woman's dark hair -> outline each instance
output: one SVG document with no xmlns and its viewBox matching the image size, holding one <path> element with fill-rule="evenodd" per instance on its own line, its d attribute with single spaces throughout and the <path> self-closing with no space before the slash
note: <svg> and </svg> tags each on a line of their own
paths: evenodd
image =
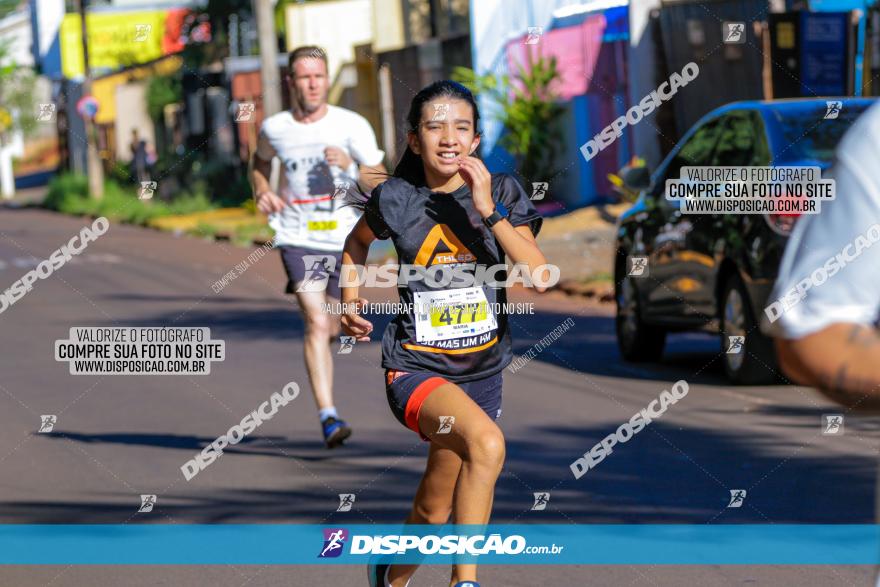
<svg viewBox="0 0 880 587">
<path fill-rule="evenodd" d="M 422 110 L 425 104 L 439 97 L 444 97 L 463 100 L 470 104 L 473 112 L 475 132 L 478 133 L 479 111 L 474 95 L 465 86 L 450 80 L 442 80 L 432 83 L 421 90 L 413 97 L 409 112 L 406 119 L 407 131 L 417 133 L 421 122 Z M 399 160 L 391 176 L 402 178 L 412 185 L 421 186 L 426 183 L 422 159 L 407 146 L 403 154 Z M 348 187 L 341 201 L 341 206 L 351 206 L 363 212 L 371 195 L 362 191 L 355 181 L 355 187 Z"/>
<path fill-rule="evenodd" d="M 445 97 L 462 100 L 470 104 L 473 111 L 475 132 L 477 132 L 479 121 L 479 110 L 473 94 L 465 86 L 450 80 L 443 80 L 432 83 L 421 90 L 413 97 L 406 121 L 408 126 L 407 131 L 417 133 L 421 122 L 422 110 L 425 104 L 439 97 Z M 425 181 L 423 162 L 420 157 L 407 146 L 404 152 L 396 166 L 392 175 L 401 178 L 414 185 L 424 185 Z"/>
</svg>

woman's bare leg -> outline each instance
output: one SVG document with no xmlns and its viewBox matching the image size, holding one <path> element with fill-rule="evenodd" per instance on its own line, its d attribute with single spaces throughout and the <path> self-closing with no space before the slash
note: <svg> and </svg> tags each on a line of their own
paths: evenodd
<svg viewBox="0 0 880 587">
<path fill-rule="evenodd" d="M 505 455 L 504 437 L 499 427 L 485 413 L 459 386 L 449 383 L 437 387 L 424 401 L 419 412 L 419 426 L 423 434 L 436 444 L 455 453 L 462 460 L 453 495 L 453 519 L 455 524 L 483 525 L 489 522 L 494 495 L 495 484 L 503 466 Z M 460 581 L 476 581 L 476 564 L 456 564 L 453 569 L 450 585 Z M 455 420 L 448 433 L 437 434 L 441 417 L 453 416 Z"/>
<path fill-rule="evenodd" d="M 453 507 L 453 496 L 462 463 L 461 458 L 453 451 L 431 442 L 426 468 L 415 497 L 412 510 L 406 520 L 406 524 L 422 524 L 441 525 L 447 523 Z M 403 587 L 417 569 L 419 565 L 393 565 L 388 574 L 389 581 L 393 587 Z"/>
</svg>

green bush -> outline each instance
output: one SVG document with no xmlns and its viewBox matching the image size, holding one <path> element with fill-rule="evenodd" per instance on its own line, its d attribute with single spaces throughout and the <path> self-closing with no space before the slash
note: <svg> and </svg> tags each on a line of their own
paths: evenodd
<svg viewBox="0 0 880 587">
<path fill-rule="evenodd" d="M 192 192 L 185 192 L 167 204 L 162 204 L 166 211 L 163 215 L 178 215 L 204 211 L 213 209 L 217 207 L 206 194 L 204 190 L 198 188 Z"/>
<path fill-rule="evenodd" d="M 99 216 L 105 216 L 109 219 L 137 224 L 145 224 L 151 219 L 163 216 L 184 214 L 209 210 L 215 207 L 205 193 L 203 186 L 198 186 L 191 192 L 183 192 L 170 202 L 164 202 L 157 200 L 138 200 L 135 186 L 122 186 L 112 181 L 105 182 L 104 196 L 100 201 L 89 197 L 87 177 L 77 174 L 63 174 L 53 178 L 50 182 L 48 192 L 43 205 L 50 209 L 69 214 Z"/>
<path fill-rule="evenodd" d="M 85 175 L 69 174 L 62 174 L 54 177 L 50 180 L 47 195 L 42 204 L 47 208 L 67 213 L 75 214 L 86 213 L 85 207 L 88 190 L 87 179 Z"/>
<path fill-rule="evenodd" d="M 225 162 L 209 159 L 196 161 L 193 163 L 191 181 L 196 182 L 202 182 L 213 200 L 222 206 L 237 206 L 251 198 L 251 187 L 246 175 L 237 172 L 233 166 Z"/>
<path fill-rule="evenodd" d="M 258 219 L 252 224 L 246 224 L 237 226 L 232 236 L 232 242 L 237 245 L 250 246 L 255 239 L 273 240 L 274 236 L 274 231 L 263 221 Z"/>
<path fill-rule="evenodd" d="M 494 107 L 494 116 L 505 127 L 498 143 L 515 157 L 520 174 L 528 181 L 546 181 L 555 177 L 559 171 L 557 156 L 563 147 L 560 127 L 565 111 L 555 90 L 560 75 L 555 57 L 535 56 L 528 50 L 526 65 L 517 65 L 513 75 L 504 75 L 499 78 L 492 74 L 481 75 L 470 69 L 462 67 L 454 67 L 452 78 L 461 83 L 476 94 L 488 96 Z"/>
<path fill-rule="evenodd" d="M 161 76 L 152 78 L 147 87 L 146 97 L 148 113 L 153 121 L 161 121 L 163 116 L 163 111 L 166 105 L 177 103 L 183 101 L 182 81 L 176 74 L 169 76 Z"/>
<path fill-rule="evenodd" d="M 220 229 L 215 225 L 203 221 L 197 222 L 197 224 L 193 233 L 199 236 L 206 237 L 213 237 L 220 232 Z"/>
</svg>

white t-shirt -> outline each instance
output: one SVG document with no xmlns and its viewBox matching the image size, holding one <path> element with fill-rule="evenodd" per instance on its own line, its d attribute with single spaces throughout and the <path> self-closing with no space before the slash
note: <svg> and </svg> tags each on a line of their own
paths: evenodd
<svg viewBox="0 0 880 587">
<path fill-rule="evenodd" d="M 353 188 L 357 179 L 357 164 L 378 165 L 383 161 L 384 152 L 378 149 L 373 131 L 365 118 L 344 108 L 328 105 L 328 112 L 320 119 L 311 123 L 299 123 L 289 110 L 280 112 L 264 120 L 259 135 L 256 153 L 259 158 L 268 161 L 275 157 L 280 159 L 283 171 L 278 194 L 287 204 L 283 212 L 270 215 L 269 223 L 276 232 L 276 243 L 280 245 L 292 245 L 326 251 L 341 251 L 347 236 L 361 215 L 351 206 L 340 207 L 340 200 L 333 197 L 338 182 L 348 181 Z M 355 161 L 347 170 L 329 167 L 325 160 L 324 149 L 330 146 L 339 147 Z"/>
<path fill-rule="evenodd" d="M 802 216 L 798 221 L 787 244 L 775 287 L 768 303 L 788 297 L 788 302 L 781 302 L 770 314 L 777 317 L 772 322 L 765 311 L 761 328 L 768 334 L 788 339 L 799 339 L 839 322 L 877 325 L 880 314 L 880 103 L 870 107 L 845 135 L 836 152 L 837 159 L 831 175 L 836 181 L 835 200 L 822 202 L 820 214 Z M 800 282 L 802 291 L 806 293 L 802 298 L 796 291 Z"/>
</svg>

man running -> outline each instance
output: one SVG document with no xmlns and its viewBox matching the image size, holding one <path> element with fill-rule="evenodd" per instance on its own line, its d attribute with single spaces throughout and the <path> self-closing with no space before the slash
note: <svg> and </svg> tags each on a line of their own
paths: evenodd
<svg viewBox="0 0 880 587">
<path fill-rule="evenodd" d="M 338 447 L 351 433 L 351 429 L 339 416 L 332 401 L 333 366 L 329 343 L 339 334 L 339 323 L 321 306 L 340 299 L 338 279 L 343 245 L 346 237 L 361 215 L 351 206 L 342 206 L 343 198 L 335 197 L 359 186 L 368 192 L 385 179 L 384 152 L 378 149 L 375 136 L 368 122 L 355 112 L 327 104 L 329 81 L 326 53 L 318 47 L 304 46 L 290 53 L 288 72 L 291 108 L 265 119 L 260 130 L 253 168 L 252 179 L 257 208 L 269 217 L 288 277 L 287 293 L 295 293 L 305 322 L 304 357 L 327 448 Z M 271 160 L 278 156 L 282 166 L 279 194 L 270 188 Z"/>
</svg>

